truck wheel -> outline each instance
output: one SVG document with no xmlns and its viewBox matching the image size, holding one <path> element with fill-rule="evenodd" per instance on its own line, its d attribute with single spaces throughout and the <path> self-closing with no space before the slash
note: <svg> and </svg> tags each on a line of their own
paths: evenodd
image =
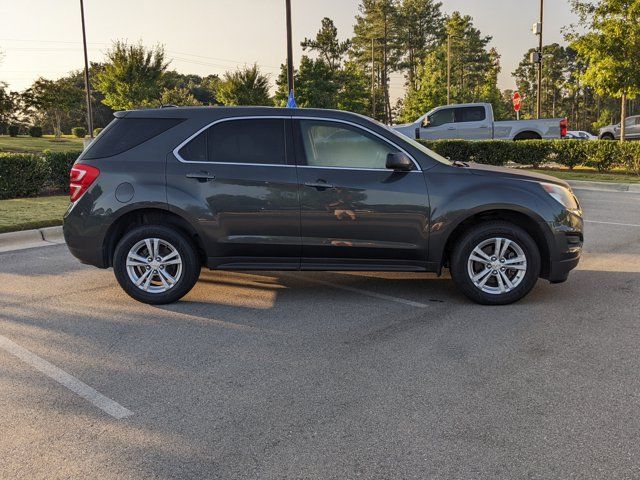
<svg viewBox="0 0 640 480">
<path fill-rule="evenodd" d="M 478 225 L 467 231 L 457 242 L 452 253 L 450 271 L 454 284 L 469 298 L 478 303 L 488 305 L 503 305 L 513 303 L 528 294 L 538 280 L 541 264 L 540 254 L 535 242 L 528 233 L 519 227 L 510 223 L 501 221 L 493 221 Z"/>
<path fill-rule="evenodd" d="M 522 132 L 522 133 L 517 134 L 513 141 L 528 140 L 540 140 L 541 136 L 534 132 Z"/>
<path fill-rule="evenodd" d="M 188 237 L 174 229 L 159 225 L 137 227 L 125 235 L 119 242 L 115 250 L 113 261 L 114 272 L 117 280 L 125 292 L 133 298 L 141 302 L 151 304 L 165 304 L 177 301 L 190 291 L 198 279 L 200 272 L 200 263 L 194 245 Z"/>
<path fill-rule="evenodd" d="M 602 140 L 614 140 L 614 136 L 613 135 L 609 133 L 605 133 L 599 138 Z"/>
</svg>

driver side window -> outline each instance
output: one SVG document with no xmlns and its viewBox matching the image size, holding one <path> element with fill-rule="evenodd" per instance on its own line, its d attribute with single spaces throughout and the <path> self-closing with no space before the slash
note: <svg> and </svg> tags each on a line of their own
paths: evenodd
<svg viewBox="0 0 640 480">
<path fill-rule="evenodd" d="M 324 121 L 300 120 L 300 131 L 307 165 L 321 167 L 363 168 L 372 169 L 385 169 L 387 156 L 390 153 L 396 153 L 398 149 L 388 144 L 377 137 L 359 128 L 350 125 Z"/>
<path fill-rule="evenodd" d="M 432 114 L 429 118 L 429 127 L 435 127 L 450 123 L 454 123 L 455 119 L 454 114 L 454 109 L 442 109 Z"/>
</svg>

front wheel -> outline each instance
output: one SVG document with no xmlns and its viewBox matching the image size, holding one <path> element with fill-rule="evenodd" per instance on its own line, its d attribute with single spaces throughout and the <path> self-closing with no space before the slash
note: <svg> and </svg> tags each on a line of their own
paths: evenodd
<svg viewBox="0 0 640 480">
<path fill-rule="evenodd" d="M 197 281 L 200 271 L 200 263 L 194 246 L 190 239 L 178 231 L 159 225 L 136 227 L 124 236 L 116 247 L 113 262 L 115 276 L 123 290 L 134 299 L 149 304 L 165 304 L 177 301 L 189 292 Z"/>
<path fill-rule="evenodd" d="M 536 283 L 540 272 L 541 260 L 537 245 L 528 233 L 515 225 L 505 222 L 496 221 L 482 224 L 469 230 L 459 239 L 452 254 L 450 270 L 454 283 L 466 296 L 478 303 L 489 305 L 502 305 L 512 303 L 526 296 Z"/>
</svg>

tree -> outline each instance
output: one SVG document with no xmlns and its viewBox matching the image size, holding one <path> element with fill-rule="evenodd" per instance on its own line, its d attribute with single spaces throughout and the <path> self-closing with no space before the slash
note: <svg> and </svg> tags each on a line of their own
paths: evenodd
<svg viewBox="0 0 640 480">
<path fill-rule="evenodd" d="M 174 70 L 166 71 L 163 77 L 163 90 L 179 90 L 186 89 L 192 97 L 200 104 L 209 105 L 213 105 L 217 104 L 216 93 L 219 87 L 220 79 L 217 75 L 210 75 L 203 77 L 193 74 L 181 74 Z"/>
<path fill-rule="evenodd" d="M 493 104 L 498 118 L 508 114 L 502 108 L 503 102 L 497 84 L 497 78 L 500 71 L 500 57 L 496 49 L 486 49 L 491 37 L 482 35 L 480 31 L 473 26 L 472 17 L 463 16 L 457 11 L 445 20 L 445 31 L 451 40 L 451 103 L 461 103 L 485 101 Z M 435 48 L 428 52 L 422 64 L 418 68 L 414 84 L 410 84 L 402 106 L 401 121 L 411 122 L 434 107 L 447 103 L 447 59 L 449 51 L 446 35 Z"/>
<path fill-rule="evenodd" d="M 163 77 L 169 63 L 165 61 L 164 47 L 159 45 L 147 50 L 141 43 L 133 45 L 118 40 L 107 53 L 107 62 L 97 76 L 96 88 L 104 94 L 104 103 L 116 110 L 125 110 L 139 108 L 159 102 L 163 86 Z"/>
<path fill-rule="evenodd" d="M 392 116 L 389 92 L 389 74 L 397 68 L 398 58 L 397 38 L 398 26 L 398 15 L 397 4 L 395 0 L 361 0 L 354 30 L 354 35 L 352 42 L 351 57 L 373 80 L 369 86 L 376 94 L 376 103 L 371 107 L 376 109 L 371 115 L 386 123 L 392 123 Z"/>
<path fill-rule="evenodd" d="M 351 40 L 340 41 L 337 34 L 337 30 L 332 19 L 326 17 L 321 20 L 321 28 L 316 35 L 315 39 L 311 39 L 305 38 L 301 43 L 303 50 L 309 50 L 317 53 L 326 64 L 331 71 L 335 72 L 340 68 L 343 56 L 347 53 L 351 45 Z"/>
<path fill-rule="evenodd" d="M 47 117 L 52 123 L 53 130 L 56 137 L 60 137 L 62 133 L 61 125 L 64 117 L 74 112 L 76 113 L 83 108 L 83 91 L 75 86 L 69 78 L 63 78 L 55 81 L 39 78 L 31 87 L 24 92 L 23 96 L 25 107 L 33 109 Z"/>
<path fill-rule="evenodd" d="M 444 33 L 444 19 L 441 9 L 442 4 L 433 0 L 402 0 L 398 7 L 397 55 L 400 60 L 398 67 L 406 71 L 408 86 L 415 89 L 417 85 L 416 77 L 419 66 L 423 64 L 428 53 L 442 41 Z"/>
<path fill-rule="evenodd" d="M 188 88 L 175 87 L 171 89 L 165 88 L 161 95 L 160 104 L 163 105 L 192 106 L 198 106 L 203 104 L 196 99 Z"/>
<path fill-rule="evenodd" d="M 589 32 L 581 36 L 575 34 L 570 38 L 573 40 L 572 47 L 586 64 L 586 68 L 581 77 L 583 83 L 592 87 L 598 94 L 611 96 L 620 99 L 621 143 L 625 138 L 625 122 L 628 99 L 634 99 L 640 92 L 640 33 L 640 0 L 600 0 L 593 2 L 573 0 L 573 8 L 580 17 L 581 23 L 588 26 Z"/>
<path fill-rule="evenodd" d="M 219 86 L 217 94 L 217 99 L 225 105 L 272 105 L 273 103 L 269 94 L 270 83 L 268 77 L 262 74 L 255 63 L 253 66 L 240 69 L 234 72 L 226 72 Z"/>
<path fill-rule="evenodd" d="M 3 132 L 13 118 L 16 108 L 14 97 L 8 89 L 6 83 L 0 81 L 0 132 Z"/>
</svg>

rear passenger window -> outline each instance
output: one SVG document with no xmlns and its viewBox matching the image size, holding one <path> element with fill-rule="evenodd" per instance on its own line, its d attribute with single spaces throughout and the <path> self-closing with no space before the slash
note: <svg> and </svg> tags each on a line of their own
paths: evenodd
<svg viewBox="0 0 640 480">
<path fill-rule="evenodd" d="M 285 141 L 285 119 L 240 119 L 223 121 L 214 125 L 194 138 L 179 150 L 179 156 L 185 161 L 206 161 L 215 163 L 286 164 Z"/>
<path fill-rule="evenodd" d="M 183 121 L 182 119 L 151 118 L 116 118 L 112 122 L 90 146 L 84 154 L 84 159 L 94 159 L 108 157 L 120 154 L 153 138 Z"/>
<path fill-rule="evenodd" d="M 479 106 L 475 107 L 462 107 L 456 109 L 456 122 L 468 122 L 481 121 L 485 120 L 486 116 L 485 109 L 483 106 Z"/>
</svg>

